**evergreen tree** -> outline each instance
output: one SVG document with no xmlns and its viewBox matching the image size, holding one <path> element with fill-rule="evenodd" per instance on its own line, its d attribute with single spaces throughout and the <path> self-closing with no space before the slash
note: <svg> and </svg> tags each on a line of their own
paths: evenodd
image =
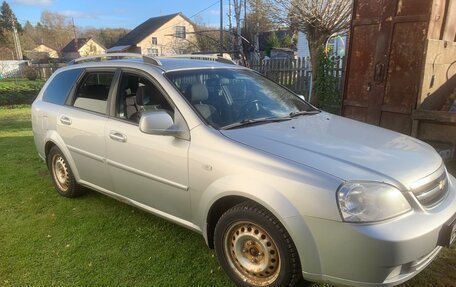
<svg viewBox="0 0 456 287">
<path fill-rule="evenodd" d="M 13 27 L 13 22 L 15 25 L 17 30 L 20 32 L 22 31 L 22 27 L 18 22 L 16 17 L 9 5 L 9 4 L 4 0 L 0 8 L 0 46 L 11 48 L 13 47 L 11 32 Z"/>
<path fill-rule="evenodd" d="M 272 48 L 276 48 L 280 47 L 280 42 L 275 32 L 272 32 L 270 35 L 266 44 L 265 52 L 268 57 L 270 57 L 271 50 Z"/>
<path fill-rule="evenodd" d="M 18 21 L 14 13 L 7 2 L 5 1 L 4 0 L 0 8 L 0 27 L 4 29 L 5 30 L 12 30 L 12 29 L 14 25 L 19 32 L 23 31 L 22 30 L 22 27 Z"/>
<path fill-rule="evenodd" d="M 281 47 L 290 48 L 292 48 L 294 45 L 293 38 L 290 34 L 286 34 L 283 38 L 282 40 Z"/>
</svg>

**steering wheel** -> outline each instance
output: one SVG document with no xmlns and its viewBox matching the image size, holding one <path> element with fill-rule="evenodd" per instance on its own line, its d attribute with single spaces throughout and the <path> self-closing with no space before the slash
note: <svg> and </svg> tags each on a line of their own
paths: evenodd
<svg viewBox="0 0 456 287">
<path fill-rule="evenodd" d="M 254 115 L 257 115 L 260 111 L 264 110 L 259 100 L 255 99 L 248 102 L 242 107 L 240 112 L 239 114 L 239 118 L 251 118 L 251 116 L 247 116 L 252 114 Z"/>
</svg>

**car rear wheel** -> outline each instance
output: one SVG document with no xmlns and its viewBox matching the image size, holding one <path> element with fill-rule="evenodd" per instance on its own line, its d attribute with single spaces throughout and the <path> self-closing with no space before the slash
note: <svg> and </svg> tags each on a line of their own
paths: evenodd
<svg viewBox="0 0 456 287">
<path fill-rule="evenodd" d="M 84 192 L 84 188 L 77 184 L 71 169 L 65 157 L 61 151 L 58 147 L 54 146 L 51 149 L 47 157 L 47 164 L 52 178 L 54 183 L 55 188 L 60 195 L 71 198 L 81 196 Z"/>
<path fill-rule="evenodd" d="M 214 239 L 215 250 L 221 266 L 234 282 L 240 286 L 293 286 L 301 276 L 300 264 L 296 248 L 289 235 L 277 218 L 263 207 L 251 202 L 245 202 L 231 208 L 222 215 L 216 226 Z"/>
</svg>

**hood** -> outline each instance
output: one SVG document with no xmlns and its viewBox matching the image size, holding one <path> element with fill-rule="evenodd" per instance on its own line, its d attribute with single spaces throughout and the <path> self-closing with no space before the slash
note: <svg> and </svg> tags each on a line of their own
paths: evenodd
<svg viewBox="0 0 456 287">
<path fill-rule="evenodd" d="M 381 128 L 323 112 L 315 115 L 307 115 L 299 116 L 288 121 L 269 123 L 228 130 L 221 130 L 222 134 L 231 139 L 238 142 L 288 160 L 296 162 L 346 180 L 373 180 L 398 183 L 407 188 L 413 182 L 430 174 L 439 168 L 442 163 L 442 159 L 432 147 L 425 143 L 411 137 Z"/>
</svg>

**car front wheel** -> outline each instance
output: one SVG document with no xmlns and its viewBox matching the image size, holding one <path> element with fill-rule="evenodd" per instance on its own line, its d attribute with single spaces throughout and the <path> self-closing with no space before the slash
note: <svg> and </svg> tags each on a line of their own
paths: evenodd
<svg viewBox="0 0 456 287">
<path fill-rule="evenodd" d="M 219 220 L 216 226 L 214 239 L 215 250 L 221 266 L 233 281 L 239 286 L 293 286 L 301 276 L 301 268 L 296 248 L 289 235 L 277 218 L 266 209 L 252 202 L 245 202 L 235 206 L 224 213 Z"/>
</svg>

